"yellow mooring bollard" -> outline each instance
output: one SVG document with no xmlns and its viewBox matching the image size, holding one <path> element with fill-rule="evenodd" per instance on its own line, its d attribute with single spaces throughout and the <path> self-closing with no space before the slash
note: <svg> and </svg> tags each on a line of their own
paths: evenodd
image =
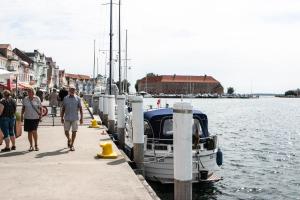
<svg viewBox="0 0 300 200">
<path fill-rule="evenodd" d="M 94 120 L 91 120 L 91 126 L 90 124 L 89 128 L 98 128 L 101 126 L 99 125 L 98 124 L 96 119 L 92 119 Z"/>
<path fill-rule="evenodd" d="M 100 147 L 102 147 L 102 153 L 98 153 L 97 156 L 99 158 L 109 158 L 107 159 L 117 158 L 117 153 L 113 151 L 112 144 L 111 142 L 103 142 L 105 143 L 100 143 Z"/>
</svg>

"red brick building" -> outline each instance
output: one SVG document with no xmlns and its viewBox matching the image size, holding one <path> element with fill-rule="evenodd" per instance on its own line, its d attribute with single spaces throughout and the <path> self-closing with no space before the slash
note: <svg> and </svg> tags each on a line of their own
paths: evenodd
<svg viewBox="0 0 300 200">
<path fill-rule="evenodd" d="M 138 92 L 145 91 L 151 94 L 158 94 L 162 93 L 167 94 L 203 94 L 208 93 L 213 94 L 215 93 L 220 94 L 224 94 L 224 89 L 219 81 L 218 81 L 211 76 L 194 76 L 172 75 L 157 75 L 155 76 L 151 76 L 145 77 L 137 81 L 138 87 Z"/>
</svg>

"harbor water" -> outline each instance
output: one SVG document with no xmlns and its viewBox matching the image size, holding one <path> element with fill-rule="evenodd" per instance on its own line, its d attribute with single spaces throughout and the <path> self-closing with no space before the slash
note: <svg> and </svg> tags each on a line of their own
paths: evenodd
<svg viewBox="0 0 300 200">
<path fill-rule="evenodd" d="M 238 199 L 300 199 L 300 99 L 267 97 L 263 97 L 258 99 L 183 99 L 184 101 L 189 102 L 193 105 L 194 109 L 198 109 L 208 115 L 208 126 L 211 134 L 218 134 L 221 148 L 223 152 L 224 162 L 217 174 L 224 178 L 220 182 L 208 185 L 193 185 L 193 199 L 225 199 L 223 200 Z M 150 183 L 161 199 L 173 199 L 173 187 L 154 183 Z M 147 108 L 151 105 L 155 108 L 158 99 L 148 98 L 144 98 L 144 107 Z M 171 107 L 174 102 L 182 101 L 179 99 L 161 99 L 160 101 L 162 108 L 168 103 Z"/>
</svg>

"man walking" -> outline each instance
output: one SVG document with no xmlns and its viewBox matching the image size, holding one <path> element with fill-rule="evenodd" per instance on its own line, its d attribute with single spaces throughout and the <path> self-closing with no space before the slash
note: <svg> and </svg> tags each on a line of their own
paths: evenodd
<svg viewBox="0 0 300 200">
<path fill-rule="evenodd" d="M 80 113 L 80 124 L 84 123 L 83 122 L 83 115 L 81 102 L 80 97 L 78 97 L 75 93 L 75 87 L 70 85 L 69 90 L 69 95 L 66 96 L 63 100 L 62 104 L 61 117 L 61 121 L 64 125 L 64 129 L 67 140 L 68 147 L 70 148 L 70 151 L 74 151 L 74 142 L 76 137 L 76 133 L 78 129 L 78 119 L 79 121 L 78 114 L 78 110 Z M 72 138 L 70 138 L 69 132 L 72 127 Z"/>
</svg>

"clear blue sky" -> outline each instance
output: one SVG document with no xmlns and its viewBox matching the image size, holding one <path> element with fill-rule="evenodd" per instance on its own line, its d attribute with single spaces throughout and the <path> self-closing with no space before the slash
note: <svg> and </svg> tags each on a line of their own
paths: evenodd
<svg viewBox="0 0 300 200">
<path fill-rule="evenodd" d="M 221 82 L 225 88 L 233 86 L 238 93 L 262 92 L 268 92 L 281 93 L 289 89 L 295 89 L 300 86 L 299 71 L 300 58 L 299 54 L 300 38 L 300 0 L 211 0 L 207 1 L 191 0 L 187 1 L 171 0 L 122 0 L 122 45 L 125 46 L 125 29 L 128 29 L 128 63 L 132 68 L 128 73 L 129 80 L 134 86 L 135 80 L 150 72 L 160 74 L 211 75 Z M 9 43 L 13 46 L 28 51 L 39 49 L 55 59 L 58 65 L 71 73 L 79 73 L 92 75 L 93 67 L 93 40 L 96 39 L 97 49 L 108 49 L 109 45 L 109 5 L 102 5 L 110 1 L 98 0 L 32 0 L 28 1 L 18 0 L 1 1 L 0 14 L 0 43 Z M 117 49 L 118 30 L 117 25 L 117 5 L 114 5 L 114 48 Z M 105 53 L 98 54 L 99 62 L 99 72 L 104 73 L 105 57 Z M 115 77 L 118 78 L 116 62 L 115 71 Z"/>
</svg>

